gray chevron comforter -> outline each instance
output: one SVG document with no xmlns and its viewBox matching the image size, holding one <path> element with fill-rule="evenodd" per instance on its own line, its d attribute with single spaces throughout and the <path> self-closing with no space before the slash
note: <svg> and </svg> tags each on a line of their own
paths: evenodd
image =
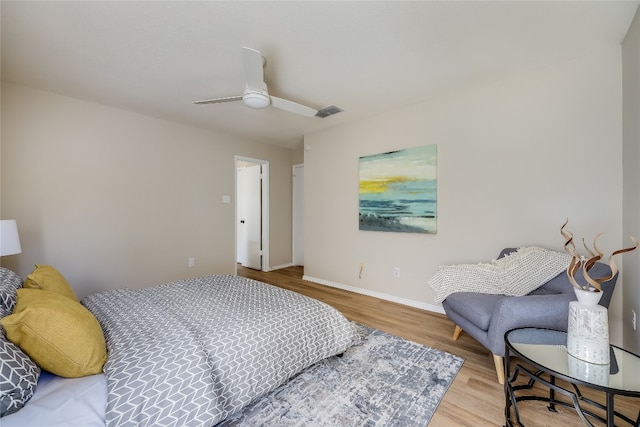
<svg viewBox="0 0 640 427">
<path fill-rule="evenodd" d="M 99 320 L 107 340 L 108 360 L 103 370 L 107 378 L 108 395 L 105 416 L 107 426 L 212 426 L 238 411 L 258 397 L 273 390 L 303 369 L 318 361 L 344 351 L 359 339 L 355 328 L 337 311 L 323 303 L 304 296 L 259 282 L 237 276 L 209 276 L 138 290 L 121 289 L 99 293 L 85 298 L 82 302 Z"/>
</svg>

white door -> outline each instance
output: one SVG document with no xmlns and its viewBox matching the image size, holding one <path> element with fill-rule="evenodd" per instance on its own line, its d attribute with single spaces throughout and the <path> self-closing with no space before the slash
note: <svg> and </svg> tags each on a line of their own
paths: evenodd
<svg viewBox="0 0 640 427">
<path fill-rule="evenodd" d="M 238 235 L 237 250 L 237 258 L 240 263 L 246 267 L 259 270 L 262 268 L 262 235 L 261 222 L 262 198 L 261 165 L 259 164 L 253 166 L 245 167 L 238 169 L 238 218 L 237 231 Z"/>
<path fill-rule="evenodd" d="M 304 266 L 304 180 L 304 165 L 293 165 L 293 250 L 293 264 L 295 265 Z"/>
</svg>

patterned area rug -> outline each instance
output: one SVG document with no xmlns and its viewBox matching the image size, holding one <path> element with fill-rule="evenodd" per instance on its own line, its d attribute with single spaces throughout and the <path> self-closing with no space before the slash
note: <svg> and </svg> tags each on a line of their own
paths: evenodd
<svg viewBox="0 0 640 427">
<path fill-rule="evenodd" d="M 308 368 L 285 384 L 247 408 L 241 413 L 222 422 L 217 426 L 372 426 L 426 426 L 464 362 L 462 358 L 403 339 L 362 325 L 358 325 L 364 337 L 362 344 L 352 347 L 344 353 L 343 357 L 331 357 Z"/>
</svg>

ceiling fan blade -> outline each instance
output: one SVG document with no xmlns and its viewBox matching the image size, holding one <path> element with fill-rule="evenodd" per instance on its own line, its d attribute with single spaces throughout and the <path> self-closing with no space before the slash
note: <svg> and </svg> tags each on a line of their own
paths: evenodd
<svg viewBox="0 0 640 427">
<path fill-rule="evenodd" d="M 247 87 L 247 88 L 259 91 L 263 91 L 266 95 L 267 91 L 266 83 L 264 81 L 264 67 L 265 61 L 262 55 L 259 51 L 246 47 L 242 47 L 243 55 L 244 71 Z"/>
<path fill-rule="evenodd" d="M 307 117 L 311 117 L 315 116 L 318 111 L 312 108 L 287 100 L 273 96 L 270 96 L 272 106 L 293 113 L 301 115 Z"/>
<path fill-rule="evenodd" d="M 233 96 L 231 97 L 223 97 L 211 99 L 201 100 L 191 102 L 194 104 L 208 104 L 221 103 L 237 101 L 241 101 L 243 98 L 243 96 Z"/>
<path fill-rule="evenodd" d="M 343 110 L 334 106 L 326 107 L 319 111 L 310 107 L 288 100 L 279 97 L 269 96 L 264 78 L 264 68 L 266 64 L 266 60 L 259 51 L 248 47 L 243 47 L 243 66 L 246 85 L 242 96 L 224 97 L 194 101 L 193 104 L 208 104 L 229 102 L 242 100 L 249 107 L 259 109 L 268 107 L 270 105 L 282 110 L 306 117 L 312 117 L 317 116 L 323 118 Z"/>
</svg>

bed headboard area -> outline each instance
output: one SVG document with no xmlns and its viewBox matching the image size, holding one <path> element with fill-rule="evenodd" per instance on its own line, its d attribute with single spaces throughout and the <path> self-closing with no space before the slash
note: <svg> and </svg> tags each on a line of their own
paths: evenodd
<svg viewBox="0 0 640 427">
<path fill-rule="evenodd" d="M 0 302 L 2 333 L 2 361 L 0 367 L 0 415 L 6 415 L 21 409 L 34 393 L 41 369 L 65 378 L 74 378 L 101 373 L 107 356 L 105 339 L 100 325 L 91 312 L 81 305 L 64 277 L 53 266 L 37 265 L 35 269 L 23 282 L 17 274 L 5 268 L 1 268 Z"/>
</svg>

